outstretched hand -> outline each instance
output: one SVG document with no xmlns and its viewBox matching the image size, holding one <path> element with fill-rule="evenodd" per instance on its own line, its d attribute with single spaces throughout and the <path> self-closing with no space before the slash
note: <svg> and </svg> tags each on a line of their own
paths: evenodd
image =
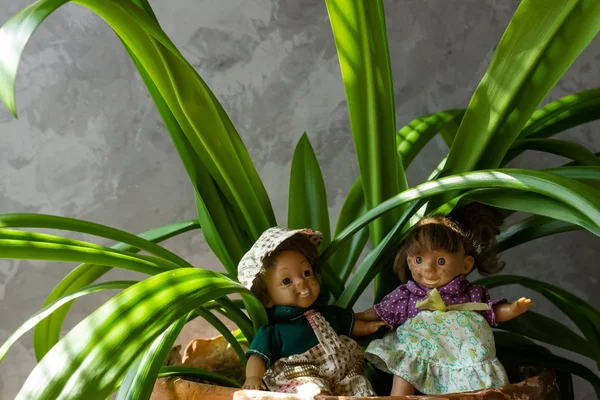
<svg viewBox="0 0 600 400">
<path fill-rule="evenodd" d="M 378 331 L 379 328 L 383 326 L 387 326 L 387 323 L 384 321 L 371 321 L 355 320 L 355 321 L 352 333 L 353 336 L 364 336 L 372 334 Z"/>
<path fill-rule="evenodd" d="M 524 313 L 530 309 L 534 304 L 531 299 L 522 297 L 512 303 L 508 303 L 500 304 L 494 306 L 494 311 L 496 318 L 496 322 L 502 322 L 510 320 Z"/>
</svg>

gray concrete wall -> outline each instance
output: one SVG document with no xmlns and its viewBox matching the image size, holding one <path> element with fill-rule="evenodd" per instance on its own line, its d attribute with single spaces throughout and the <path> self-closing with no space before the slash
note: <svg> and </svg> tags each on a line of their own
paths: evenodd
<svg viewBox="0 0 600 400">
<path fill-rule="evenodd" d="M 37 212 L 87 219 L 136 233 L 176 221 L 195 217 L 192 187 L 151 99 L 123 47 L 108 26 L 88 10 L 69 3 L 47 19 L 28 44 L 20 68 L 17 85 L 18 121 L 4 109 L 0 109 L 0 212 Z M 327 188 L 332 221 L 336 221 L 343 199 L 358 174 L 337 57 L 323 0 L 284 1 L 270 0 L 175 0 L 167 2 L 152 1 L 162 26 L 211 87 L 228 112 L 246 144 L 271 197 L 278 220 L 285 225 L 289 169 L 293 147 L 306 130 L 319 158 Z M 414 0 L 385 2 L 399 127 L 420 115 L 449 108 L 465 107 L 491 58 L 494 50 L 519 1 Z M 600 299 L 597 269 L 600 250 L 598 238 L 589 233 L 575 232 L 533 242 L 505 253 L 507 272 L 538 278 L 566 289 L 599 307 Z M 4 339 L 38 309 L 50 290 L 73 268 L 74 264 L 0 260 L 0 341 Z M 575 63 L 551 93 L 548 100 L 600 85 L 600 42 L 597 38 Z M 13 347 L 0 367 L 0 398 L 12 399 L 35 364 L 30 334 Z M 199 267 L 220 269 L 199 231 L 170 240 L 166 246 Z M 408 170 L 410 185 L 423 181 L 447 150 L 442 140 L 434 140 Z M 560 135 L 596 151 L 600 150 L 599 123 L 592 123 Z M 110 296 L 97 294 L 76 302 L 68 319 L 69 328 Z M 493 292 L 511 298 L 528 294 L 535 298 L 537 310 L 564 322 L 564 317 L 536 294 L 513 287 Z M 514 166 L 536 168 L 559 165 L 564 160 L 531 152 L 513 162 Z M 0 22 L 31 2 L 27 0 L 0 0 Z M 578 381 L 579 399 L 594 399 L 590 386 Z M 114 271 L 106 279 L 117 279 L 137 275 Z M 200 327 L 187 329 L 186 338 L 198 336 Z M 356 310 L 369 306 L 369 296 L 362 299 Z M 92 240 L 83 234 L 74 237 Z"/>
</svg>

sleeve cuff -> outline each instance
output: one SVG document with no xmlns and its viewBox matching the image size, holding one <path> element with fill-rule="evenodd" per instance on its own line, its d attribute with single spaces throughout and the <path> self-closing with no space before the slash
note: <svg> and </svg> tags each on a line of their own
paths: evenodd
<svg viewBox="0 0 600 400">
<path fill-rule="evenodd" d="M 246 352 L 246 356 L 248 357 L 253 354 L 255 354 L 261 357 L 265 361 L 267 370 L 269 367 L 270 369 L 271 362 L 269 358 L 269 357 L 257 350 L 251 349 Z"/>
<path fill-rule="evenodd" d="M 490 325 L 495 327 L 498 326 L 498 322 L 496 321 L 496 317 L 495 313 L 493 309 L 493 306 L 500 304 L 507 303 L 507 300 L 504 298 L 499 298 L 501 299 L 489 300 L 488 302 L 490 317 Z"/>
</svg>

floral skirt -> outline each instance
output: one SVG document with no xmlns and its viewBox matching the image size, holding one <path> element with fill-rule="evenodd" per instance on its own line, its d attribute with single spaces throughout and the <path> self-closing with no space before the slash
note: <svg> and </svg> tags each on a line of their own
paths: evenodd
<svg viewBox="0 0 600 400">
<path fill-rule="evenodd" d="M 338 335 L 320 313 L 313 311 L 305 314 L 320 342 L 306 352 L 277 360 L 266 372 L 263 379 L 269 390 L 278 392 L 295 393 L 302 395 L 313 396 L 320 393 L 327 393 L 340 396 L 376 396 L 369 382 L 364 375 L 364 356 L 357 342 L 345 336 Z"/>
<path fill-rule="evenodd" d="M 473 311 L 423 311 L 383 337 L 370 343 L 364 356 L 378 368 L 403 378 L 424 394 L 440 394 L 460 392 L 503 386 L 509 383 L 505 370 L 497 358 L 492 330 L 486 320 L 479 314 Z"/>
</svg>

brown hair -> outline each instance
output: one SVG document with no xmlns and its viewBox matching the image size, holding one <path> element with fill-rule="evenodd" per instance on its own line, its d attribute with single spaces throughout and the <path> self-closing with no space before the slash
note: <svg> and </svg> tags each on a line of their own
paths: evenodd
<svg viewBox="0 0 600 400">
<path fill-rule="evenodd" d="M 407 282 L 411 277 L 407 262 L 407 257 L 423 251 L 441 250 L 453 253 L 464 249 L 465 255 L 473 256 L 477 270 L 485 276 L 499 272 L 505 266 L 504 262 L 499 261 L 497 256 L 496 237 L 503 222 L 502 214 L 497 209 L 485 206 L 479 203 L 472 203 L 452 212 L 446 217 L 441 215 L 422 218 L 411 230 L 405 239 L 403 245 L 399 250 L 394 261 L 394 271 L 403 283 Z"/>
<path fill-rule="evenodd" d="M 260 271 L 256 276 L 250 289 L 255 296 L 265 305 L 268 300 L 268 293 L 264 277 L 267 270 L 275 267 L 279 255 L 285 251 L 297 251 L 304 255 L 313 269 L 313 273 L 320 282 L 321 268 L 320 270 L 318 251 L 314 243 L 304 234 L 298 233 L 285 240 L 270 254 L 263 259 L 262 267 Z"/>
</svg>

